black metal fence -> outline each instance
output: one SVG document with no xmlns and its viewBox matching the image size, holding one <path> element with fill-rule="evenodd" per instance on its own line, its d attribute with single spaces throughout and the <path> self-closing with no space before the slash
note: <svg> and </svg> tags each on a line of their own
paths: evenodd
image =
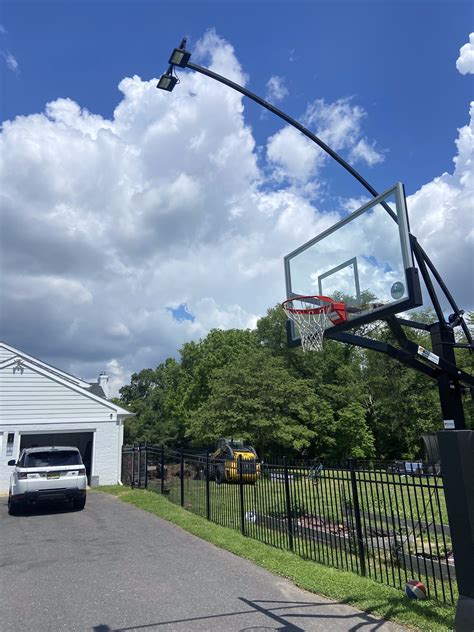
<svg viewBox="0 0 474 632">
<path fill-rule="evenodd" d="M 238 530 L 243 534 L 274 546 L 291 550 L 303 557 L 328 565 L 352 571 L 390 585 L 403 589 L 407 580 L 416 579 L 425 585 L 429 597 L 445 603 L 454 603 L 456 596 L 455 569 L 441 477 L 437 469 L 423 464 L 350 461 L 346 463 L 310 463 L 282 461 L 267 463 L 247 463 L 241 459 L 234 462 L 213 460 L 209 453 L 193 454 L 146 445 L 123 448 L 122 482 L 131 486 L 151 489 L 168 496 L 169 500 L 220 525 Z"/>
</svg>

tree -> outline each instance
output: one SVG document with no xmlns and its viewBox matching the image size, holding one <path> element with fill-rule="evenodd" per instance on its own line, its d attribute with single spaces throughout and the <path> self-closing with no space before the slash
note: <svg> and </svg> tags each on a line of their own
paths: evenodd
<svg viewBox="0 0 474 632">
<path fill-rule="evenodd" d="M 242 353 L 233 358 L 226 366 L 214 369 L 209 382 L 209 395 L 189 417 L 188 435 L 195 441 L 213 441 L 222 437 L 238 437 L 255 444 L 261 456 L 281 449 L 312 453 L 324 446 L 327 436 L 326 428 L 333 424 L 332 412 L 324 402 L 317 398 L 306 381 L 295 377 L 286 369 L 283 359 L 274 357 L 268 349 L 256 347 L 249 353 Z"/>
<path fill-rule="evenodd" d="M 174 359 L 169 358 L 155 369 L 145 369 L 132 375 L 131 384 L 123 387 L 120 391 L 121 398 L 120 403 L 136 413 L 136 417 L 126 421 L 124 435 L 125 443 L 144 442 L 180 446 L 184 445 L 185 439 L 184 415 L 182 405 L 183 379 L 181 367 Z"/>
<path fill-rule="evenodd" d="M 415 370 L 400 363 L 382 354 L 367 352 L 364 370 L 364 381 L 366 390 L 368 415 L 367 420 L 375 438 L 376 452 L 379 458 L 414 458 L 421 456 L 421 434 L 438 430 L 442 427 L 437 383 Z M 407 328 L 406 333 L 413 341 L 425 347 L 430 347 L 429 333 Z M 377 339 L 396 345 L 393 335 L 387 325 L 380 325 L 377 334 Z M 425 311 L 412 314 L 413 318 L 422 322 L 432 322 L 433 316 L 431 312 Z"/>
<path fill-rule="evenodd" d="M 273 355 L 281 357 L 285 362 L 288 369 L 298 377 L 311 380 L 315 392 L 322 397 L 328 396 L 328 385 L 339 386 L 348 393 L 347 398 L 360 400 L 362 396 L 355 394 L 355 388 L 360 380 L 360 365 L 363 353 L 355 347 L 339 343 L 329 340 L 325 340 L 323 353 L 316 352 L 304 353 L 300 347 L 288 349 L 286 329 L 286 322 L 287 318 L 281 307 L 277 305 L 276 307 L 269 309 L 266 316 L 261 318 L 257 323 L 256 337 L 260 345 L 270 350 Z"/>
<path fill-rule="evenodd" d="M 436 382 L 385 355 L 326 339 L 323 352 L 303 353 L 302 348 L 287 348 L 286 316 L 278 304 L 258 321 L 256 330 L 212 330 L 203 340 L 183 344 L 178 362 L 170 358 L 155 369 L 145 369 L 133 375 L 130 384 L 121 389 L 121 403 L 137 413 L 136 418 L 127 422 L 125 430 L 126 441 L 144 441 L 179 446 L 192 442 L 204 445 L 226 436 L 238 436 L 255 443 L 263 453 L 284 452 L 306 457 L 368 458 L 376 454 L 380 458 L 414 458 L 420 455 L 420 434 L 441 428 L 439 397 Z M 358 328 L 357 333 L 398 345 L 386 323 L 377 322 Z M 430 348 L 429 333 L 407 328 L 405 333 L 417 344 Z M 455 349 L 460 366 L 472 369 L 472 357 L 467 350 Z M 428 323 L 436 319 L 431 310 L 414 313 L 412 318 Z M 466 403 L 467 420 L 472 409 Z"/>
<path fill-rule="evenodd" d="M 198 342 L 185 343 L 180 351 L 181 361 L 181 367 L 185 384 L 183 406 L 188 410 L 195 410 L 209 395 L 209 377 L 214 370 L 225 366 L 241 353 L 249 353 L 258 347 L 255 331 L 234 329 L 228 330 L 222 330 L 214 329 L 203 339 Z"/>
<path fill-rule="evenodd" d="M 359 403 L 353 402 L 339 410 L 336 425 L 336 441 L 334 451 L 334 456 L 340 459 L 345 460 L 351 457 L 363 459 L 375 457 L 375 442 L 374 437 L 366 421 L 366 411 Z"/>
</svg>

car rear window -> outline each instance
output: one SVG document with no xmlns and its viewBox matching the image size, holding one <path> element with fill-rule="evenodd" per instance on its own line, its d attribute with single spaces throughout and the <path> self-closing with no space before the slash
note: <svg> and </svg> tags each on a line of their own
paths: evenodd
<svg viewBox="0 0 474 632">
<path fill-rule="evenodd" d="M 82 464 L 80 454 L 78 451 L 69 450 L 36 452 L 26 455 L 24 467 L 46 467 L 50 466 L 54 467 L 59 466 L 74 465 L 78 465 Z"/>
</svg>

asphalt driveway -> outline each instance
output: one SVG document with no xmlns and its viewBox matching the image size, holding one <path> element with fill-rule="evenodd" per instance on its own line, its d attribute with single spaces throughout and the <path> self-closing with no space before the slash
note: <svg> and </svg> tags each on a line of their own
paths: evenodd
<svg viewBox="0 0 474 632">
<path fill-rule="evenodd" d="M 55 632 L 92 631 L 96 632 L 155 631 L 263 631 L 278 630 L 282 632 L 318 631 L 368 631 L 399 632 L 405 628 L 377 620 L 350 607 L 334 603 L 296 588 L 290 583 L 249 562 L 217 548 L 150 514 L 104 494 L 89 494 L 85 511 L 79 512 L 51 508 L 15 517 L 7 516 L 6 498 L 0 498 L 0 598 L 1 628 L 7 632 Z"/>
</svg>

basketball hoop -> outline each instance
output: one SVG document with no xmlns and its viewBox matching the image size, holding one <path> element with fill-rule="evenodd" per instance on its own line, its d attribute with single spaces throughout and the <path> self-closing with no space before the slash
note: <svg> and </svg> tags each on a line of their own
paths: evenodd
<svg viewBox="0 0 474 632">
<path fill-rule="evenodd" d="M 336 325 L 346 320 L 346 307 L 344 302 L 337 302 L 329 297 L 316 295 L 314 296 L 296 296 L 287 300 L 282 303 L 282 307 L 287 315 L 296 325 L 301 336 L 301 344 L 304 352 L 309 351 L 322 351 L 323 347 L 324 333 L 330 323 Z"/>
</svg>

